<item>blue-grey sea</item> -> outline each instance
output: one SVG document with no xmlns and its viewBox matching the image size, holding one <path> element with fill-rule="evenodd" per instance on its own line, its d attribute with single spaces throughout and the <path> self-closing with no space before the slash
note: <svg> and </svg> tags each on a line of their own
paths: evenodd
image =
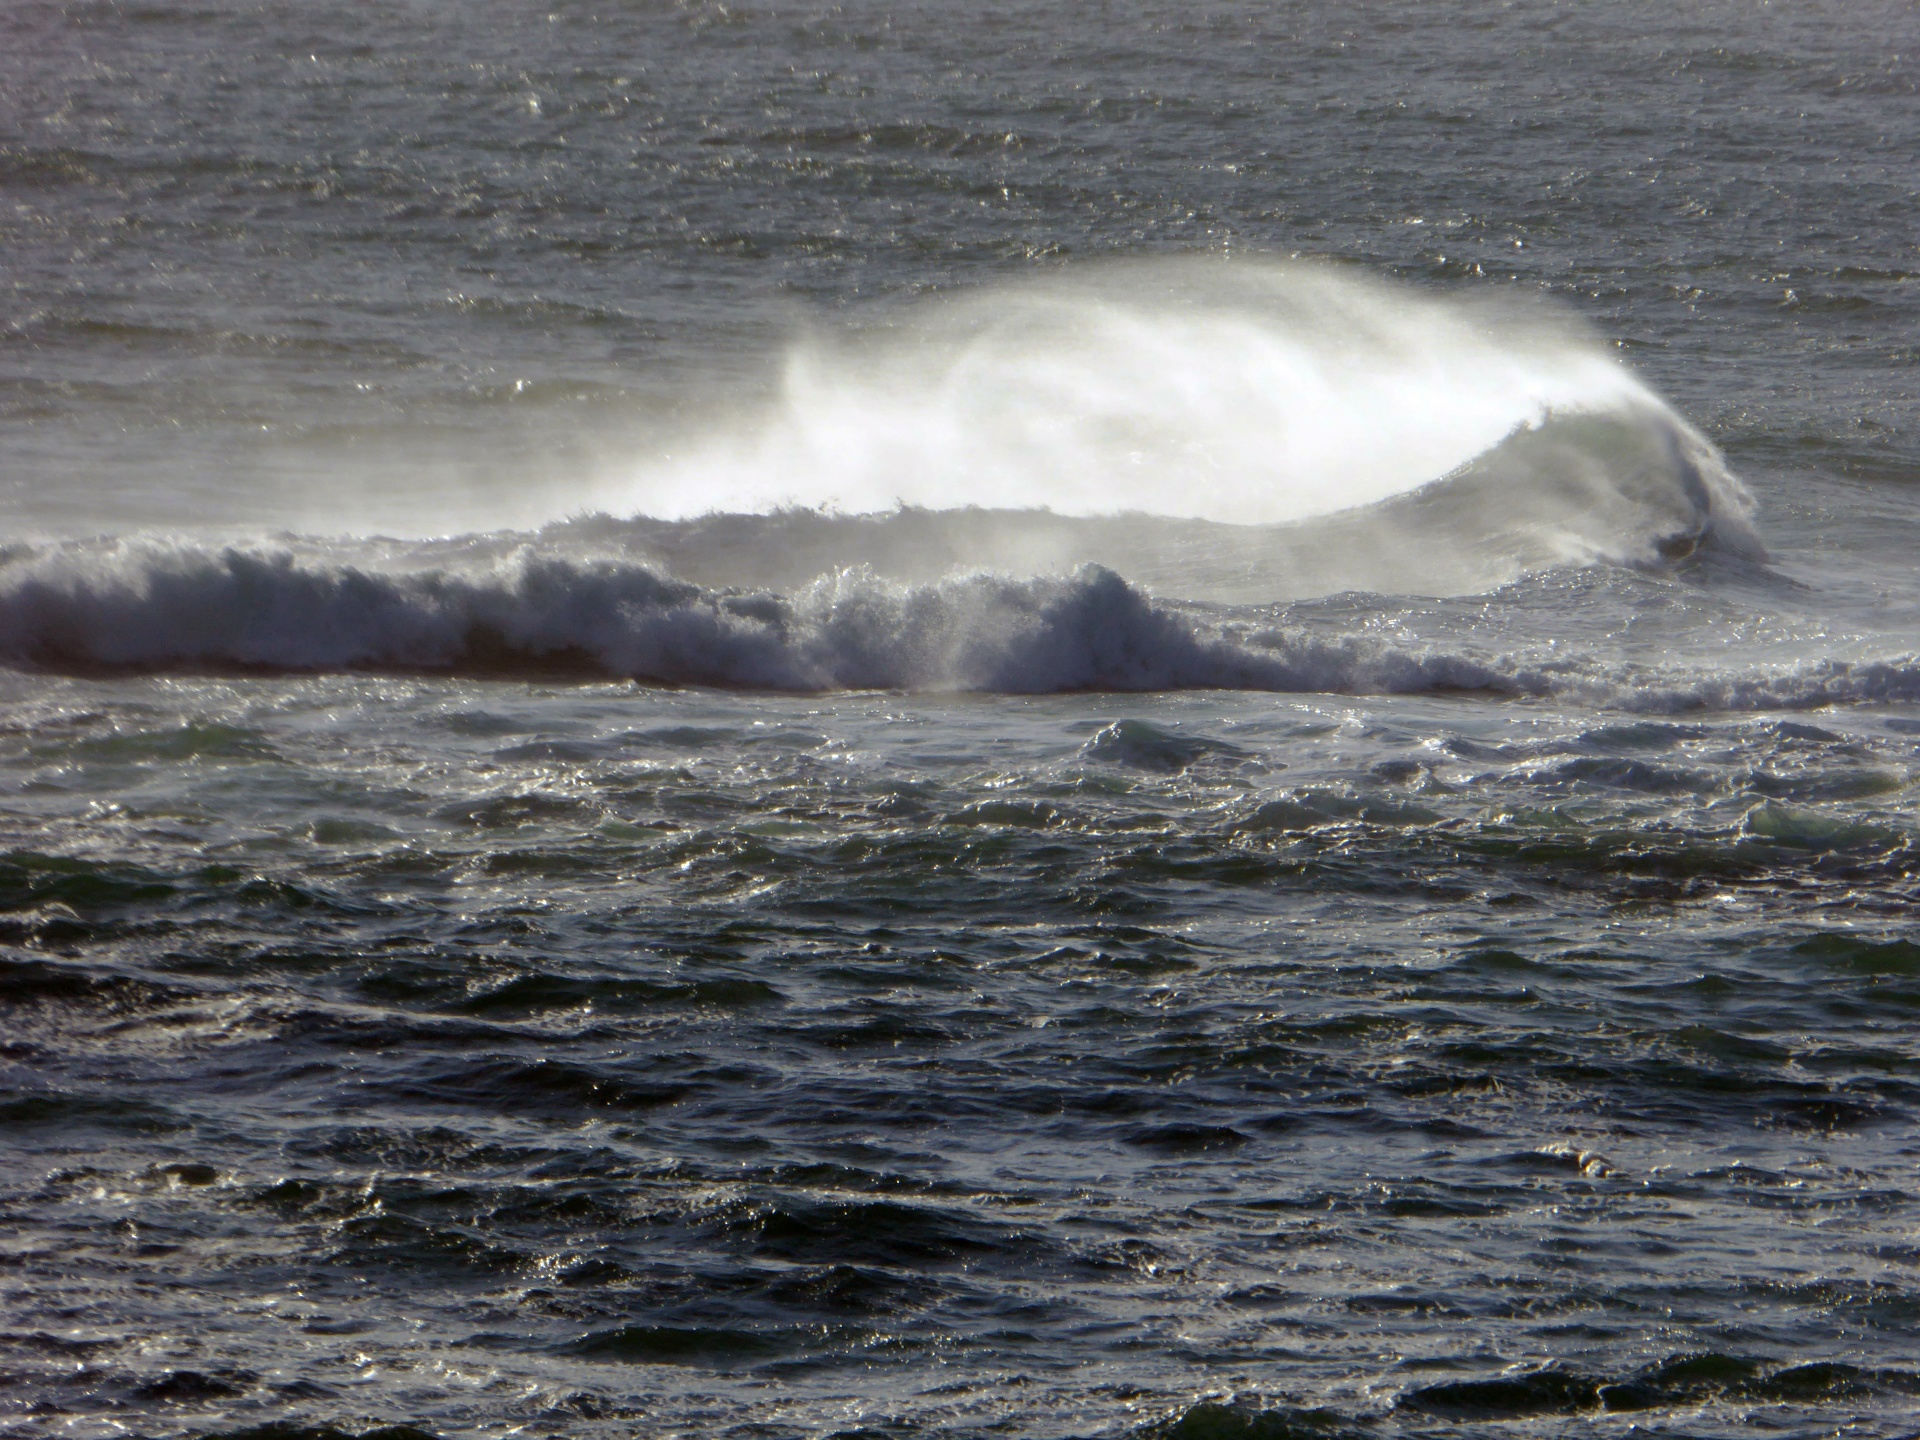
<svg viewBox="0 0 1920 1440">
<path fill-rule="evenodd" d="M 0 8 L 0 1440 L 670 1440 L 1905 1440 L 1920 1429 L 1920 14 L 1910 0 L 7 0 Z"/>
</svg>

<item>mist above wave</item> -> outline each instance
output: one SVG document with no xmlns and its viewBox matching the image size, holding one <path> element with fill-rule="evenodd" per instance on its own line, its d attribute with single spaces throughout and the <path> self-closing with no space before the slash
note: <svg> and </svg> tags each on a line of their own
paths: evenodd
<svg viewBox="0 0 1920 1440">
<path fill-rule="evenodd" d="M 1592 337 L 1547 309 L 1431 294 L 1318 265 L 1187 257 L 1109 265 L 927 301 L 792 348 L 776 396 L 760 412 L 718 419 L 594 494 L 595 505 L 660 520 L 802 508 L 858 514 L 908 508 L 1043 509 L 1062 516 L 1138 514 L 1248 526 L 1286 525 L 1402 497 L 1471 466 L 1519 435 L 1569 417 L 1599 417 L 1660 440 L 1675 485 L 1689 469 L 1707 485 L 1696 501 L 1739 521 L 1747 500 L 1711 447 Z M 1606 454 L 1588 451 L 1584 488 L 1604 501 L 1609 481 L 1631 483 L 1645 456 L 1629 455 L 1625 474 L 1612 474 Z"/>
<path fill-rule="evenodd" d="M 602 512 L 547 530 L 544 541 L 606 545 L 703 584 L 797 587 L 832 569 L 860 565 L 891 578 L 924 583 L 974 569 L 1028 576 L 1102 564 L 1163 595 L 1254 604 L 1354 589 L 1432 595 L 1479 593 L 1530 571 L 1574 563 L 1658 564 L 1710 540 L 1758 554 L 1749 495 L 1715 448 L 1583 331 L 1549 309 L 1431 294 L 1322 266 L 1187 258 L 1108 265 L 918 304 L 794 348 L 776 398 L 760 411 L 704 421 L 673 452 L 594 492 Z"/>
</svg>

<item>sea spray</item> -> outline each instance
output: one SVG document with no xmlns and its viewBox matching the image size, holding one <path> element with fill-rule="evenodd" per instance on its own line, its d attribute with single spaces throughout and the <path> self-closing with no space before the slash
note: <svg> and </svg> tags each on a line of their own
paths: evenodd
<svg viewBox="0 0 1920 1440">
<path fill-rule="evenodd" d="M 1690 447 L 1712 450 L 1589 334 L 1555 310 L 1426 293 L 1322 265 L 1195 258 L 1098 265 L 924 302 L 796 344 L 773 405 L 665 460 L 636 467 L 627 491 L 600 489 L 607 508 L 666 518 L 800 506 L 855 513 L 914 507 L 1045 508 L 1064 515 L 1139 513 L 1256 526 L 1300 521 L 1404 495 L 1460 469 L 1513 435 L 1558 416 L 1639 416 L 1638 424 L 1685 433 Z M 1720 485 L 1722 504 L 1738 509 L 1738 485 Z"/>
</svg>

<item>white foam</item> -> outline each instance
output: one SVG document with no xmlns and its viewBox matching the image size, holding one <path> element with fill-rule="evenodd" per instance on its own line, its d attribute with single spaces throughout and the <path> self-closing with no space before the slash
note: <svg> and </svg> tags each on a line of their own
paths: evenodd
<svg viewBox="0 0 1920 1440">
<path fill-rule="evenodd" d="M 1627 668 L 1594 657 L 1502 655 L 1367 635 L 1327 637 L 1234 614 L 1202 614 L 1154 600 L 1113 571 L 1092 565 L 1065 576 L 1016 578 L 982 573 L 911 585 L 853 569 L 824 576 L 789 595 L 708 589 L 629 561 L 554 558 L 527 546 L 500 552 L 471 549 L 464 564 L 398 570 L 276 550 L 147 541 L 67 544 L 0 562 L 0 661 L 67 671 L 387 671 L 481 675 L 554 672 L 666 683 L 793 691 L 868 689 L 1029 693 L 1213 688 L 1359 694 L 1470 692 L 1509 698 L 1550 695 L 1636 711 L 1792 709 L 1831 703 L 1920 701 L 1920 662 L 1912 658 L 1811 660 L 1799 665 L 1729 671 Z"/>
<path fill-rule="evenodd" d="M 899 584 L 856 570 L 825 576 L 789 597 L 706 590 L 630 562 L 557 560 L 524 548 L 476 569 L 389 571 L 298 558 L 288 552 L 145 542 L 61 546 L 0 568 L 0 654 L 15 662 L 65 669 L 324 671 L 358 669 L 475 673 L 558 668 L 659 682 L 792 690 L 879 688 L 1015 692 L 1229 688 L 1292 690 L 1411 689 L 1460 686 L 1514 690 L 1524 683 L 1451 656 L 1423 659 L 1371 648 L 1268 637 L 1253 645 L 1237 643 L 1150 599 L 1109 570 L 1089 566 L 1069 576 L 1020 579 L 980 574 L 923 585 Z"/>
</svg>

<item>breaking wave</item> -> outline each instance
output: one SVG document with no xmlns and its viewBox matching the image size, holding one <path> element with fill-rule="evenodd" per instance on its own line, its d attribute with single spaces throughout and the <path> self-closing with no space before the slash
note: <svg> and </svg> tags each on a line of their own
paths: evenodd
<svg viewBox="0 0 1920 1440">
<path fill-rule="evenodd" d="M 1531 572 L 1569 565 L 1661 566 L 1710 544 L 1739 553 L 1761 553 L 1748 522 L 1745 492 L 1709 445 L 1668 413 L 1639 406 L 1613 413 L 1558 416 L 1521 428 L 1450 475 L 1386 501 L 1288 524 L 1234 524 L 1147 511 L 1077 517 L 1042 508 L 906 507 L 860 516 L 806 509 L 714 514 L 685 519 L 587 517 L 543 531 L 543 546 L 610 548 L 702 585 L 797 588 L 832 570 L 862 567 L 895 580 L 929 582 L 971 571 L 1064 574 L 1089 563 L 1118 571 L 1157 594 L 1233 604 L 1263 604 L 1354 590 L 1431 596 L 1482 593 Z"/>
<path fill-rule="evenodd" d="M 665 683 L 796 691 L 874 688 L 1010 692 L 1215 688 L 1286 690 L 1516 688 L 1496 672 L 1449 659 L 1421 660 L 1353 647 L 1248 645 L 1208 631 L 1102 568 L 1021 580 L 978 574 L 923 585 L 901 584 L 851 570 L 822 577 L 791 595 L 706 589 L 633 562 L 556 560 L 523 548 L 480 574 L 435 570 L 396 573 L 304 562 L 290 553 L 141 544 L 62 548 L 0 571 L 0 653 L 17 662 L 63 670 L 387 671 L 470 674 L 568 673 Z"/>
<path fill-rule="evenodd" d="M 1112 570 L 1088 565 L 1066 575 L 1018 578 L 976 573 L 918 585 L 842 569 L 791 592 L 708 588 L 632 561 L 553 558 L 526 544 L 472 567 L 393 570 L 320 561 L 288 551 L 143 542 L 67 545 L 20 556 L 0 568 L 0 657 L 14 664 L 70 673 L 308 673 L 337 671 L 617 678 L 660 684 L 807 692 L 864 689 L 1022 693 L 1219 689 L 1362 694 L 1473 692 L 1504 697 L 1559 695 L 1636 710 L 1754 709 L 1920 699 L 1920 661 L 1817 661 L 1783 669 L 1708 674 L 1623 668 L 1577 657 L 1495 655 L 1360 635 L 1317 635 L 1259 613 L 1211 610 L 1156 600 Z"/>
<path fill-rule="evenodd" d="M 1592 336 L 1550 310 L 1423 293 L 1321 265 L 1164 258 L 1091 267 L 911 306 L 792 347 L 772 399 L 757 411 L 726 418 L 639 463 L 596 499 L 608 510 L 670 519 L 799 508 L 858 514 L 909 508 L 1045 509 L 1064 516 L 1141 514 L 1243 526 L 1281 526 L 1392 500 L 1467 469 L 1514 437 L 1570 417 L 1612 417 L 1628 435 L 1587 446 L 1578 488 L 1592 500 L 1613 480 L 1643 490 L 1648 461 L 1697 508 L 1737 519 L 1745 497 L 1705 442 Z M 1536 445 L 1549 490 L 1566 487 L 1565 460 Z"/>
<path fill-rule="evenodd" d="M 1022 692 L 1220 688 L 1299 692 L 1557 694 L 1676 708 L 1801 703 L 1796 696 L 1904 695 L 1910 667 L 1716 678 L 1626 675 L 1548 650 L 1520 658 L 1372 633 L 1314 633 L 1275 622 L 1280 602 L 1352 591 L 1399 596 L 1484 594 L 1522 575 L 1570 565 L 1662 566 L 1705 545 L 1758 555 L 1747 492 L 1713 447 L 1593 341 L 1540 312 L 1498 311 L 1308 267 L 1178 262 L 1114 267 L 910 309 L 893 326 L 798 350 L 771 410 L 630 477 L 619 514 L 586 514 L 531 534 L 498 530 L 427 542 L 348 537 L 231 543 L 140 536 L 0 550 L 0 661 L 58 671 L 561 675 L 798 692 L 868 689 Z"/>
<path fill-rule="evenodd" d="M 1714 447 L 1586 332 L 1556 312 L 1458 295 L 1437 296 L 1317 265 L 1163 259 L 1100 266 L 905 307 L 792 347 L 773 395 L 759 407 L 709 409 L 682 434 L 581 492 L 589 529 L 700 583 L 797 585 L 831 568 L 864 565 L 892 578 L 927 581 L 970 568 L 1024 574 L 1102 564 L 1169 595 L 1247 603 L 1356 589 L 1425 594 L 1477 593 L 1535 569 L 1567 564 L 1659 564 L 1709 541 L 1758 554 L 1750 496 Z"/>
</svg>

